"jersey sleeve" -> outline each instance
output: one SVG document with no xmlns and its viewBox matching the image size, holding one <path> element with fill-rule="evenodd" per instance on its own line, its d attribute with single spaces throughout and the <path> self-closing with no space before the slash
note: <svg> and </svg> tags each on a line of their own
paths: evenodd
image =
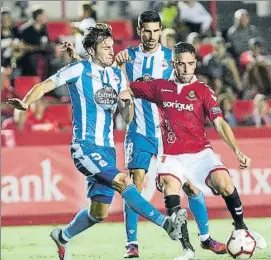
<svg viewBox="0 0 271 260">
<path fill-rule="evenodd" d="M 208 117 L 211 121 L 213 121 L 218 117 L 223 117 L 222 111 L 218 103 L 217 98 L 214 91 L 208 87 L 205 87 L 204 100 L 203 104 Z"/>
<path fill-rule="evenodd" d="M 132 82 L 130 83 L 130 87 L 132 91 L 135 98 L 139 98 L 144 99 L 153 103 L 157 103 L 156 92 L 157 80 L 149 80 L 151 81 L 143 82 L 145 81 L 139 82 Z"/>
<path fill-rule="evenodd" d="M 120 88 L 120 92 L 126 90 L 127 88 L 127 80 L 125 75 L 121 70 L 121 79 Z"/>
<path fill-rule="evenodd" d="M 76 82 L 81 75 L 82 75 L 83 69 L 83 64 L 81 63 L 76 63 L 72 64 L 69 64 L 64 67 L 61 69 L 55 74 L 48 78 L 51 80 L 55 83 L 56 87 L 56 88 L 66 84 L 69 83 Z"/>
</svg>

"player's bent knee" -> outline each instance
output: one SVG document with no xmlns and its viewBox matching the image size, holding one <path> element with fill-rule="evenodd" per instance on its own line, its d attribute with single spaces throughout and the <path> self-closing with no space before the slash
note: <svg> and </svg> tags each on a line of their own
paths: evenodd
<svg viewBox="0 0 271 260">
<path fill-rule="evenodd" d="M 161 175 L 159 179 L 160 185 L 162 188 L 164 195 L 172 195 L 179 194 L 181 187 L 182 186 L 180 181 L 176 178 L 174 176 L 168 175 Z"/>
<path fill-rule="evenodd" d="M 212 173 L 211 180 L 213 185 L 217 192 L 223 196 L 228 196 L 232 194 L 234 190 L 234 185 L 232 180 L 227 171 L 218 171 L 213 174 Z"/>
<path fill-rule="evenodd" d="M 97 223 L 100 222 L 101 222 L 108 217 L 108 212 L 110 204 L 105 204 L 100 202 L 94 201 L 92 201 L 89 212 L 89 216 L 91 219 L 92 217 L 94 221 L 95 219 Z"/>
<path fill-rule="evenodd" d="M 123 173 L 119 173 L 119 175 L 118 173 L 114 179 L 113 178 L 112 184 L 112 188 L 121 193 L 128 185 L 133 184 L 132 180 L 131 179 L 127 174 Z"/>
<path fill-rule="evenodd" d="M 194 196 L 200 193 L 200 190 L 195 187 L 190 181 L 188 181 L 183 185 L 183 189 L 187 196 Z"/>
<path fill-rule="evenodd" d="M 223 196 L 228 196 L 232 194 L 234 190 L 234 185 L 231 183 L 223 183 L 223 185 L 222 185 L 218 188 L 218 192 Z"/>
</svg>

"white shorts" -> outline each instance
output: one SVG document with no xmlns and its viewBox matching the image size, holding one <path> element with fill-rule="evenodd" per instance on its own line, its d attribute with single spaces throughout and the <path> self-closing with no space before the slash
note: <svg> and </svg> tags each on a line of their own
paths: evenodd
<svg viewBox="0 0 271 260">
<path fill-rule="evenodd" d="M 198 153 L 189 154 L 171 155 L 165 155 L 159 156 L 158 161 L 158 181 L 160 176 L 167 175 L 172 175 L 180 181 L 182 185 L 189 180 L 195 187 L 202 191 L 206 191 L 206 187 L 209 191 L 209 187 L 207 184 L 211 173 L 218 170 L 224 170 L 228 171 L 220 160 L 217 155 L 215 155 L 212 149 L 208 148 Z"/>
</svg>

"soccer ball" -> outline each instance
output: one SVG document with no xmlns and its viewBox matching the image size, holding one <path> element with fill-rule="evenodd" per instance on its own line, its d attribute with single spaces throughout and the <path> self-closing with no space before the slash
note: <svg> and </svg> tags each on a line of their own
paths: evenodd
<svg viewBox="0 0 271 260">
<path fill-rule="evenodd" d="M 255 250 L 256 246 L 256 242 L 255 240 L 248 230 L 242 229 L 240 230 L 234 230 L 230 235 L 226 242 L 227 250 L 231 257 L 235 259 L 247 259 L 251 258 Z"/>
</svg>

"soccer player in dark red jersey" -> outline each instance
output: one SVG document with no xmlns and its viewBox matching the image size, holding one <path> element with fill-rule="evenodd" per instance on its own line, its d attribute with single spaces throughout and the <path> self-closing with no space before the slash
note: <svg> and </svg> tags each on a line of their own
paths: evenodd
<svg viewBox="0 0 271 260">
<path fill-rule="evenodd" d="M 203 83 L 198 81 L 194 73 L 196 66 L 195 48 L 190 44 L 181 42 L 174 46 L 174 54 L 172 65 L 175 71 L 173 78 L 170 80 L 159 79 L 146 82 L 131 82 L 130 87 L 135 98 L 141 98 L 157 104 L 160 116 L 160 126 L 162 130 L 164 153 L 159 159 L 158 176 L 158 183 L 165 196 L 170 196 L 179 197 L 180 190 L 183 184 L 189 181 L 199 189 L 202 190 L 207 186 L 217 195 L 221 195 L 225 201 L 234 221 L 235 229 L 248 229 L 243 219 L 243 212 L 241 200 L 227 169 L 219 159 L 215 156 L 210 143 L 206 137 L 204 124 L 207 116 L 212 121 L 217 131 L 221 137 L 235 154 L 241 169 L 249 167 L 251 159 L 246 155 L 240 151 L 233 133 L 229 125 L 223 118 L 222 112 L 218 104 L 215 92 Z M 266 248 L 266 243 L 265 239 L 254 231 L 249 230 L 257 242 L 257 247 L 262 248 Z M 172 205 L 172 211 L 180 209 L 180 204 Z M 188 236 L 188 232 L 184 232 L 183 237 Z M 191 259 L 194 259 L 192 253 L 191 249 Z M 182 256 L 175 259 L 184 259 Z"/>
</svg>

